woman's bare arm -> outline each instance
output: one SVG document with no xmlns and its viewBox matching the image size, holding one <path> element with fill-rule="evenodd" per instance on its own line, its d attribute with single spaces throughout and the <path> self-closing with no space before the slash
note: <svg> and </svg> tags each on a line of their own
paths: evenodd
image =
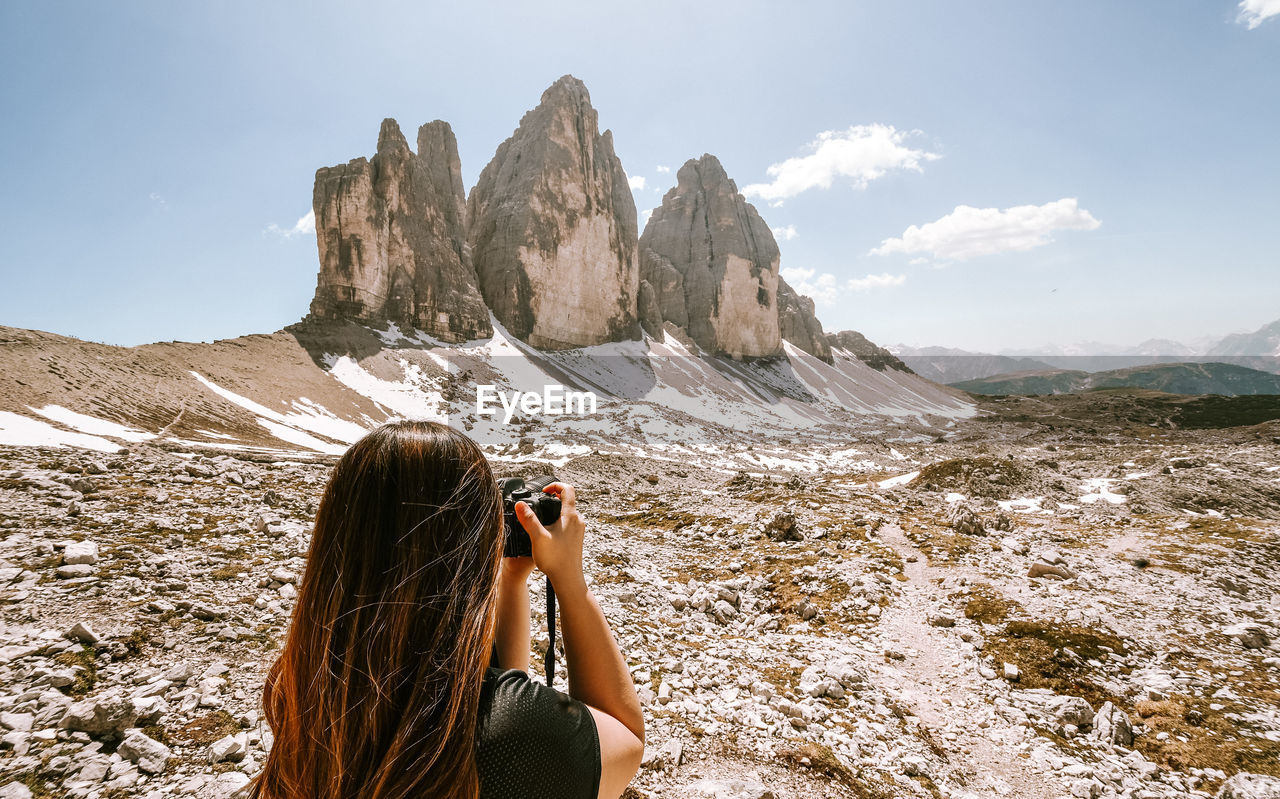
<svg viewBox="0 0 1280 799">
<path fill-rule="evenodd" d="M 555 587 L 560 605 L 570 696 L 607 713 L 620 722 L 639 739 L 643 740 L 644 724 L 638 697 L 623 655 L 614 640 L 609 626 L 596 600 L 583 581 Z"/>
<path fill-rule="evenodd" d="M 598 799 L 612 799 L 621 795 L 638 770 L 643 756 L 644 722 L 636 691 L 628 669 L 597 601 L 584 584 L 556 590 L 561 606 L 562 622 L 570 695 L 588 705 L 594 717 L 599 737 L 602 767 Z"/>
<path fill-rule="evenodd" d="M 497 658 L 500 668 L 528 671 L 530 658 L 530 602 L 527 580 L 534 567 L 533 558 L 503 558 L 498 585 L 497 610 L 497 627 L 495 639 Z"/>
<path fill-rule="evenodd" d="M 643 754 L 644 722 L 637 694 L 624 658 L 614 639 L 601 609 L 587 587 L 582 568 L 582 553 L 585 525 L 576 510 L 575 494 L 571 485 L 555 483 L 544 490 L 559 495 L 562 501 L 562 518 L 549 528 L 543 527 L 526 504 L 517 502 L 517 516 L 531 537 L 536 565 L 550 578 L 560 604 L 570 695 L 590 706 L 600 739 L 602 770 L 599 799 L 614 799 L 619 796 L 638 770 Z"/>
</svg>

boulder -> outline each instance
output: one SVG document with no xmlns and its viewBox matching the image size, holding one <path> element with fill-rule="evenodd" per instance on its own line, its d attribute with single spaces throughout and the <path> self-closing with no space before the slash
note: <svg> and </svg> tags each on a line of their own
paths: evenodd
<svg viewBox="0 0 1280 799">
<path fill-rule="evenodd" d="M 1071 724 L 1077 727 L 1085 727 L 1090 725 L 1093 721 L 1095 714 L 1090 704 L 1082 698 L 1074 696 L 1054 696 L 1046 704 L 1046 709 L 1058 723 L 1065 725 Z"/>
<path fill-rule="evenodd" d="M 688 160 L 677 172 L 677 183 L 651 215 L 639 240 L 641 277 L 652 286 L 662 318 L 682 328 L 706 352 L 739 357 L 768 357 L 782 353 L 779 322 L 778 293 L 780 252 L 769 228 L 752 205 L 747 203 L 714 155 L 704 154 L 701 158 Z"/>
<path fill-rule="evenodd" d="M 74 731 L 84 732 L 94 736 L 119 736 L 127 729 L 135 726 L 138 719 L 138 710 L 132 700 L 119 691 L 115 691 L 83 699 L 69 706 L 59 723 L 60 727 Z"/>
<path fill-rule="evenodd" d="M 636 338 L 639 270 L 637 259 L 637 214 L 625 171 L 614 151 L 612 132 L 599 133 L 597 116 L 583 82 L 567 74 L 545 91 L 538 106 L 524 115 L 515 133 L 500 145 L 468 198 L 468 238 L 484 301 L 508 332 L 535 347 L 556 350 Z"/>
<path fill-rule="evenodd" d="M 97 543 L 90 541 L 75 541 L 67 544 L 64 551 L 63 564 L 68 565 L 92 565 L 97 563 L 99 558 L 99 549 Z"/>
<path fill-rule="evenodd" d="M 739 613 L 733 605 L 723 600 L 716 600 L 712 606 L 710 612 L 717 622 L 723 625 L 735 618 Z"/>
<path fill-rule="evenodd" d="M 1062 579 L 1073 579 L 1076 575 L 1065 567 L 1052 564 L 1041 561 L 1037 561 L 1028 569 L 1028 577 L 1032 578 L 1049 577 L 1054 577 Z"/>
<path fill-rule="evenodd" d="M 960 534 L 977 536 L 986 535 L 986 529 L 982 518 L 971 508 L 963 502 L 958 502 L 951 505 L 947 512 L 947 518 L 953 530 Z"/>
<path fill-rule="evenodd" d="M 1222 630 L 1225 635 L 1238 641 L 1243 648 L 1250 649 L 1263 649 L 1269 645 L 1270 640 L 1266 630 L 1259 624 L 1252 622 L 1245 622 L 1226 627 Z"/>
<path fill-rule="evenodd" d="M 201 792 L 201 799 L 247 799 L 250 795 L 248 787 L 251 779 L 248 775 L 238 771 L 228 771 L 218 774 Z"/>
<path fill-rule="evenodd" d="M 87 645 L 92 645 L 97 643 L 102 638 L 85 622 L 77 622 L 62 635 L 66 638 Z"/>
<path fill-rule="evenodd" d="M 1002 548 L 1016 555 L 1026 555 L 1029 550 L 1028 545 L 1023 541 L 1010 537 L 1004 537 L 1000 543 Z"/>
<path fill-rule="evenodd" d="M 363 323 L 393 322 L 407 330 L 418 328 L 441 340 L 456 342 L 492 335 L 491 325 L 466 248 L 464 195 L 456 141 L 448 124 L 437 120 L 422 126 L 418 133 L 418 153 L 413 153 L 395 120 L 386 118 L 382 124 L 376 154 L 370 159 L 358 158 L 344 165 L 317 170 L 313 198 L 320 265 L 316 295 L 311 305 L 311 319 L 347 319 Z"/>
<path fill-rule="evenodd" d="M 158 774 L 163 772 L 172 753 L 166 745 L 146 735 L 141 729 L 134 728 L 126 731 L 125 736 L 117 750 L 121 757 L 137 765 L 139 770 L 151 774 Z"/>
<path fill-rule="evenodd" d="M 803 541 L 804 537 L 799 528 L 798 523 L 793 514 L 783 511 L 778 511 L 766 525 L 764 531 L 769 538 L 776 541 Z"/>
<path fill-rule="evenodd" d="M 683 759 L 683 745 L 679 739 L 668 739 L 661 747 L 646 747 L 641 766 L 653 770 L 661 770 L 674 769 L 680 766 Z"/>
<path fill-rule="evenodd" d="M 1133 734 L 1131 722 L 1127 715 L 1108 701 L 1102 705 L 1094 716 L 1092 736 L 1106 743 L 1117 746 L 1130 747 L 1133 742 Z"/>
<path fill-rule="evenodd" d="M 208 751 L 210 763 L 229 762 L 238 762 L 243 760 L 248 750 L 246 733 L 238 733 L 228 735 L 211 744 Z"/>
</svg>

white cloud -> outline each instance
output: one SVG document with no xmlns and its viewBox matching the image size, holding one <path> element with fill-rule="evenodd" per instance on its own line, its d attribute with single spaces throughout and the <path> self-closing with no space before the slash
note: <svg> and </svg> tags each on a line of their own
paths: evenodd
<svg viewBox="0 0 1280 799">
<path fill-rule="evenodd" d="M 168 208 L 168 204 L 165 198 L 157 192 L 152 192 L 148 195 L 150 200 L 162 208 Z"/>
<path fill-rule="evenodd" d="M 920 226 L 912 225 L 898 238 L 885 239 L 880 246 L 869 251 L 873 255 L 929 253 L 934 258 L 962 261 L 978 256 L 1015 251 L 1026 251 L 1050 242 L 1052 232 L 1060 230 L 1094 230 L 1102 224 L 1086 210 L 1078 207 L 1077 198 L 1064 198 L 1040 206 L 1024 205 L 1001 210 L 994 208 L 977 208 L 961 205 L 940 219 Z"/>
<path fill-rule="evenodd" d="M 283 228 L 272 222 L 267 228 L 265 232 L 281 236 L 286 239 L 291 239 L 301 235 L 315 233 L 315 216 L 314 211 L 310 211 L 296 221 L 294 226 L 290 228 Z"/>
<path fill-rule="evenodd" d="M 789 241 L 797 237 L 798 235 L 795 225 L 786 225 L 788 226 L 772 228 L 771 231 L 776 238 Z"/>
<path fill-rule="evenodd" d="M 1256 28 L 1269 18 L 1280 14 L 1280 0 L 1242 0 L 1239 4 L 1239 14 L 1236 21 L 1246 24 L 1249 30 Z"/>
<path fill-rule="evenodd" d="M 654 208 L 650 208 L 639 211 L 639 226 L 642 231 L 655 209 Z"/>
<path fill-rule="evenodd" d="M 797 293 L 810 297 L 820 306 L 830 306 L 837 300 L 839 292 L 835 276 L 829 273 L 817 274 L 815 269 L 789 268 L 782 268 L 779 273 Z"/>
<path fill-rule="evenodd" d="M 785 268 L 780 270 L 781 275 L 799 294 L 811 297 L 818 306 L 828 307 L 834 305 L 844 294 L 867 291 L 873 289 L 894 287 L 903 285 L 906 279 L 906 275 L 892 275 L 888 273 L 877 275 L 869 274 L 862 278 L 850 279 L 841 284 L 832 273 L 817 273 L 815 269 Z"/>
<path fill-rule="evenodd" d="M 773 182 L 747 185 L 742 191 L 744 195 L 758 197 L 776 204 L 811 188 L 829 188 L 836 177 L 849 178 L 855 188 L 864 188 L 870 182 L 893 170 L 920 171 L 922 162 L 938 159 L 942 156 L 907 146 L 906 139 L 915 132 L 899 131 L 890 125 L 872 124 L 851 127 L 844 131 L 823 131 L 808 147 L 812 152 L 806 156 L 794 157 L 768 167 L 767 172 Z"/>
<path fill-rule="evenodd" d="M 629 187 L 633 190 L 642 190 L 645 188 L 646 178 L 642 176 L 630 176 L 628 180 Z"/>
<path fill-rule="evenodd" d="M 656 172 L 662 174 L 670 173 L 671 170 L 669 166 L 661 165 L 656 167 Z"/>
<path fill-rule="evenodd" d="M 846 286 L 849 291 L 865 291 L 878 288 L 884 288 L 900 286 L 906 282 L 906 274 L 893 275 L 886 272 L 878 275 L 868 274 L 862 278 L 852 279 L 847 282 Z"/>
</svg>

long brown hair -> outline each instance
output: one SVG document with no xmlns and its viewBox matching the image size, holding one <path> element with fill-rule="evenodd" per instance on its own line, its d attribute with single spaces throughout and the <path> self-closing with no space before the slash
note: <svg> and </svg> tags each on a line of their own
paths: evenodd
<svg viewBox="0 0 1280 799">
<path fill-rule="evenodd" d="M 495 593 L 502 548 L 501 498 L 484 454 L 468 437 L 443 425 L 429 422 L 398 422 L 379 427 L 352 446 L 336 465 L 319 507 L 308 562 L 282 653 L 268 674 L 263 695 L 265 714 L 275 741 L 252 791 L 260 799 L 476 799 L 479 791 L 474 752 L 481 686 L 495 626 Z"/>
</svg>

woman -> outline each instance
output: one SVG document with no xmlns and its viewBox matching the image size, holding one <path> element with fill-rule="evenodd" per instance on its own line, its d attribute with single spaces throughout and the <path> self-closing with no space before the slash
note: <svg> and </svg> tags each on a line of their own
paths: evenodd
<svg viewBox="0 0 1280 799">
<path fill-rule="evenodd" d="M 516 514 L 532 540 L 533 558 L 504 559 L 501 497 L 485 456 L 468 437 L 445 426 L 427 422 L 398 422 L 378 428 L 351 447 L 338 463 L 323 496 L 288 638 L 265 683 L 264 708 L 275 742 L 251 790 L 258 799 L 466 799 L 619 797 L 638 768 L 643 748 L 643 720 L 630 675 L 601 610 L 585 584 L 581 562 L 585 526 L 575 507 L 574 488 L 556 483 L 546 489 L 562 498 L 562 519 L 546 529 L 522 502 Z M 528 679 L 530 621 L 527 579 L 535 565 L 550 578 L 559 602 L 569 680 L 569 696 Z"/>
</svg>

